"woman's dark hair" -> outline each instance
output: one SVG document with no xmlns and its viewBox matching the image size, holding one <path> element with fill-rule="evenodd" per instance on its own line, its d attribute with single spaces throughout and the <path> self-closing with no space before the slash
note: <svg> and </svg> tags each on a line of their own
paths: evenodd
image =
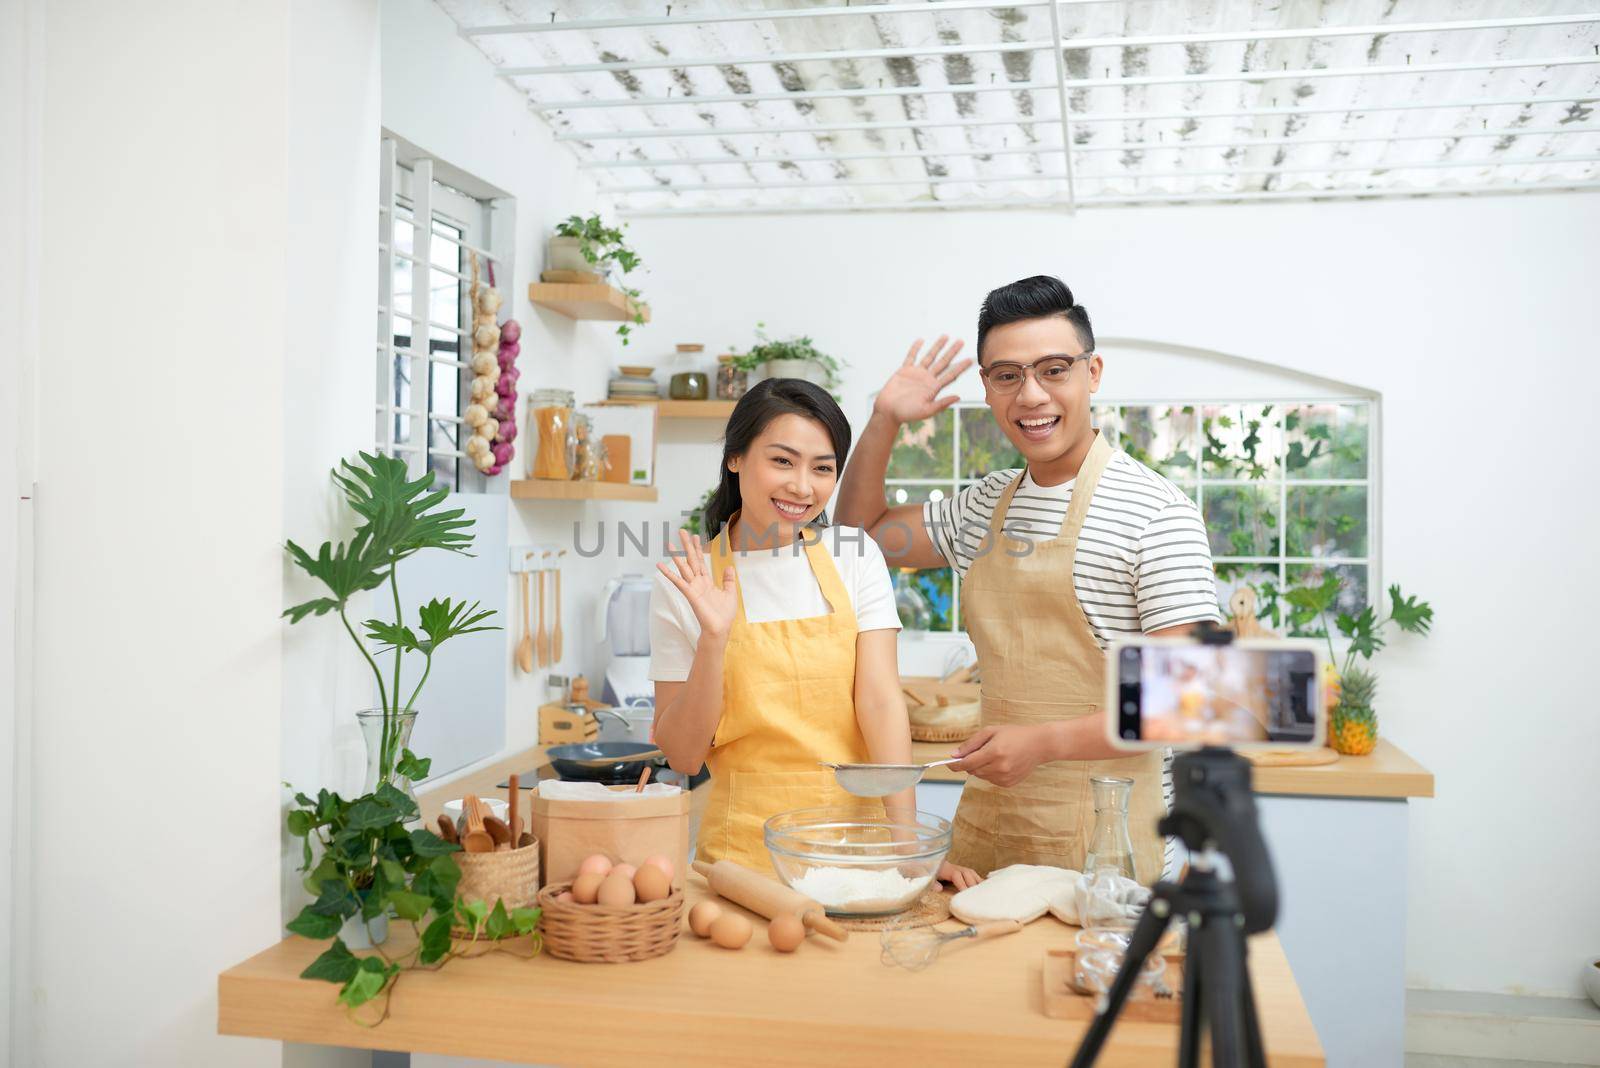
<svg viewBox="0 0 1600 1068">
<path fill-rule="evenodd" d="M 1071 323 L 1086 352 L 1092 352 L 1096 345 L 1087 309 L 1075 302 L 1071 290 L 1057 277 L 1040 275 L 1020 280 L 993 290 L 986 297 L 981 307 L 978 320 L 976 353 L 981 367 L 984 342 L 988 333 L 993 327 L 1030 319 L 1061 317 Z"/>
<path fill-rule="evenodd" d="M 714 538 L 742 504 L 738 475 L 728 469 L 728 460 L 745 454 L 754 441 L 773 420 L 785 414 L 795 414 L 821 423 L 832 443 L 837 471 L 843 470 L 851 442 L 851 428 L 839 405 L 828 392 L 816 385 L 800 379 L 777 378 L 760 381 L 743 395 L 730 416 L 725 434 L 720 481 L 704 511 L 702 528 L 707 539 Z M 826 515 L 821 515 L 814 525 L 827 525 Z"/>
</svg>

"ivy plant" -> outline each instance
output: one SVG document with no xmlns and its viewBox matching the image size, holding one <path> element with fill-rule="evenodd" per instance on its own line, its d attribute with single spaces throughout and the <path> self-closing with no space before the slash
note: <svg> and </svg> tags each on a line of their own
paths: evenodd
<svg viewBox="0 0 1600 1068">
<path fill-rule="evenodd" d="M 305 889 L 316 897 L 287 926 L 291 932 L 313 939 L 333 939 L 332 944 L 301 973 L 301 978 L 326 980 L 340 985 L 338 998 L 356 1022 L 372 1027 L 388 1016 L 389 994 L 407 970 L 440 968 L 454 956 L 471 955 L 476 947 L 509 948 L 511 939 L 532 934 L 531 952 L 537 953 L 539 909 L 506 910 L 500 901 L 491 909 L 482 901 L 464 902 L 456 892 L 462 874 L 452 855 L 461 849 L 425 829 L 406 830 L 406 823 L 418 816 L 414 800 L 394 786 L 385 783 L 372 793 L 350 800 L 323 789 L 315 799 L 298 792 L 286 822 L 290 833 L 302 839 Z M 358 915 L 364 922 L 391 913 L 411 925 L 416 937 L 411 949 L 392 957 L 377 948 L 369 955 L 355 955 L 338 935 L 345 921 Z M 428 762 L 406 754 L 400 773 L 417 779 L 426 775 Z M 382 996 L 382 1009 L 375 1020 L 356 1015 L 355 1010 Z M 471 932 L 469 938 L 458 942 L 451 935 L 456 926 Z"/>
</svg>

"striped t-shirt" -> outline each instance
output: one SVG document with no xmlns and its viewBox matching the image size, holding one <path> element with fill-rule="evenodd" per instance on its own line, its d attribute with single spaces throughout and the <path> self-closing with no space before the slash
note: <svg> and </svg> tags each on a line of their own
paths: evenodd
<svg viewBox="0 0 1600 1068">
<path fill-rule="evenodd" d="M 1073 577 L 1075 591 L 1100 648 L 1118 638 L 1200 621 L 1220 621 L 1216 581 L 1206 530 L 1197 507 L 1176 485 L 1123 452 L 1115 451 L 1101 476 L 1079 537 Z M 987 534 L 996 503 L 1019 472 L 1015 469 L 993 473 L 951 498 L 925 504 L 923 519 L 937 548 L 959 575 L 965 575 Z M 1070 503 L 1073 481 L 1050 487 L 1038 487 L 1029 474 L 1017 488 L 1002 525 L 1013 538 L 1037 541 L 1058 537 Z M 1162 792 L 1165 806 L 1170 810 L 1173 794 L 1170 752 L 1163 760 Z M 1174 838 L 1164 841 L 1164 878 L 1175 877 L 1177 864 Z"/>
<path fill-rule="evenodd" d="M 1091 501 L 1079 539 L 1073 578 L 1075 591 L 1101 647 L 1118 638 L 1204 620 L 1220 621 L 1216 582 L 1206 530 L 1196 505 L 1173 483 L 1119 450 L 1110 459 Z M 959 575 L 965 575 L 986 536 L 996 503 L 1018 473 L 1017 469 L 993 473 L 953 497 L 924 505 L 924 522 L 937 548 Z M 1057 537 L 1069 506 L 1073 482 L 1040 488 L 1028 474 L 1017 489 L 1003 524 L 1007 535 L 1035 542 Z"/>
</svg>

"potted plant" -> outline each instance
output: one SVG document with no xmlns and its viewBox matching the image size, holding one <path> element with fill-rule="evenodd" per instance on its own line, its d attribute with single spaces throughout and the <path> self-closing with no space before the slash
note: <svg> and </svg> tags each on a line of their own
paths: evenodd
<svg viewBox="0 0 1600 1068">
<path fill-rule="evenodd" d="M 368 741 L 368 792 L 390 784 L 411 796 L 411 777 L 402 766 L 411 755 L 405 747 L 416 716 L 416 700 L 427 680 L 435 652 L 446 640 L 461 635 L 497 629 L 484 623 L 494 614 L 475 603 L 432 600 L 418 610 L 416 629 L 405 623 L 396 571 L 399 563 L 426 548 L 470 555 L 472 519 L 463 519 L 464 509 L 434 510 L 449 495 L 446 489 L 431 490 L 435 475 L 430 471 L 415 480 L 408 480 L 406 462 L 397 458 L 360 453 L 361 466 L 343 460 L 331 474 L 350 508 L 362 521 L 348 542 L 324 542 L 315 556 L 291 540 L 285 546 L 295 565 L 326 588 L 328 594 L 289 608 L 283 614 L 294 625 L 309 617 L 335 613 L 371 671 L 377 688 L 379 708 L 357 713 Z M 388 587 L 395 614 L 393 622 L 375 618 L 362 621 L 367 640 L 378 644 L 377 655 L 393 655 L 389 680 L 347 616 L 351 599 L 362 593 Z M 402 697 L 402 667 L 407 654 L 420 655 L 424 662 L 416 685 Z"/>
<path fill-rule="evenodd" d="M 1323 636 L 1328 642 L 1332 675 L 1329 681 L 1329 699 L 1333 702 L 1329 718 L 1329 745 L 1347 756 L 1371 754 L 1377 739 L 1377 722 L 1374 704 L 1377 680 L 1367 663 L 1387 643 L 1382 631 L 1391 624 L 1408 633 L 1427 636 L 1433 616 L 1431 605 L 1414 597 L 1404 597 L 1398 584 L 1388 586 L 1391 609 L 1381 620 L 1370 604 L 1358 615 L 1340 611 L 1334 621 L 1339 632 L 1350 642 L 1341 668 L 1335 668 L 1339 663 L 1328 627 L 1321 621 L 1336 604 L 1345 584 L 1341 576 L 1330 568 L 1320 585 L 1290 589 L 1282 596 L 1291 608 L 1289 619 L 1295 630 L 1303 633 L 1316 624 L 1311 636 Z"/>
<path fill-rule="evenodd" d="M 812 382 L 828 390 L 837 397 L 842 378 L 844 363 L 837 358 L 819 351 L 810 337 L 804 336 L 782 340 L 772 339 L 765 333 L 765 323 L 758 323 L 756 333 L 759 343 L 747 353 L 737 354 L 733 365 L 750 371 L 764 365 L 766 377 L 775 378 L 798 378 Z"/>
<path fill-rule="evenodd" d="M 625 236 L 626 224 L 619 228 L 607 225 L 599 214 L 595 213 L 586 218 L 574 214 L 557 225 L 555 235 L 549 241 L 549 269 L 597 273 L 609 279 L 616 272 L 615 284 L 628 297 L 633 313 L 631 321 L 620 324 L 616 330 L 625 347 L 629 342 L 632 326 L 644 324 L 644 307 L 639 289 L 626 286 L 622 278 L 642 265 L 640 258 L 627 244 Z"/>
</svg>

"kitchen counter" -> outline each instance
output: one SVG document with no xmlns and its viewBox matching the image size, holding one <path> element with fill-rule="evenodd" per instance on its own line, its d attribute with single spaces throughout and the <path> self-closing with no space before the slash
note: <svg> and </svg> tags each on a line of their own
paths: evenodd
<svg viewBox="0 0 1600 1068">
<path fill-rule="evenodd" d="M 928 1062 L 1058 1066 L 1067 1060 L 1087 1025 L 1043 1016 L 1041 966 L 1045 947 L 1065 945 L 1073 929 L 1047 916 L 1017 934 L 982 943 L 960 943 L 922 973 L 883 966 L 876 932 L 857 932 L 844 944 L 814 935 L 793 955 L 779 955 L 767 945 L 763 920 L 745 949 L 731 953 L 685 932 L 674 951 L 659 959 L 631 964 L 575 964 L 543 955 L 527 961 L 496 953 L 403 977 L 394 993 L 390 1018 L 374 1029 L 349 1022 L 331 984 L 296 978 L 326 944 L 291 936 L 219 976 L 219 1033 L 304 1043 L 497 1059 L 536 1064 L 634 1064 L 647 1053 L 710 1064 L 871 1065 Z M 1251 939 L 1251 964 L 1267 1054 L 1275 1068 L 1323 1065 L 1323 1053 L 1290 968 L 1275 935 Z M 1098 1063 L 1105 1066 L 1166 1064 L 1175 1061 L 1177 1024 L 1118 1023 Z M 410 945 L 410 929 L 397 923 L 389 952 Z M 712 895 L 697 876 L 687 889 L 690 904 Z"/>
<path fill-rule="evenodd" d="M 1258 767 L 1253 770 L 1253 782 L 1257 794 L 1358 798 L 1384 798 L 1433 797 L 1433 774 L 1387 739 L 1380 738 L 1373 753 L 1365 757 L 1340 756 L 1334 763 L 1305 767 Z M 924 763 L 948 757 L 956 747 L 955 743 L 913 742 L 913 761 Z M 923 782 L 965 782 L 966 774 L 941 767 L 932 769 L 924 776 Z"/>
</svg>

